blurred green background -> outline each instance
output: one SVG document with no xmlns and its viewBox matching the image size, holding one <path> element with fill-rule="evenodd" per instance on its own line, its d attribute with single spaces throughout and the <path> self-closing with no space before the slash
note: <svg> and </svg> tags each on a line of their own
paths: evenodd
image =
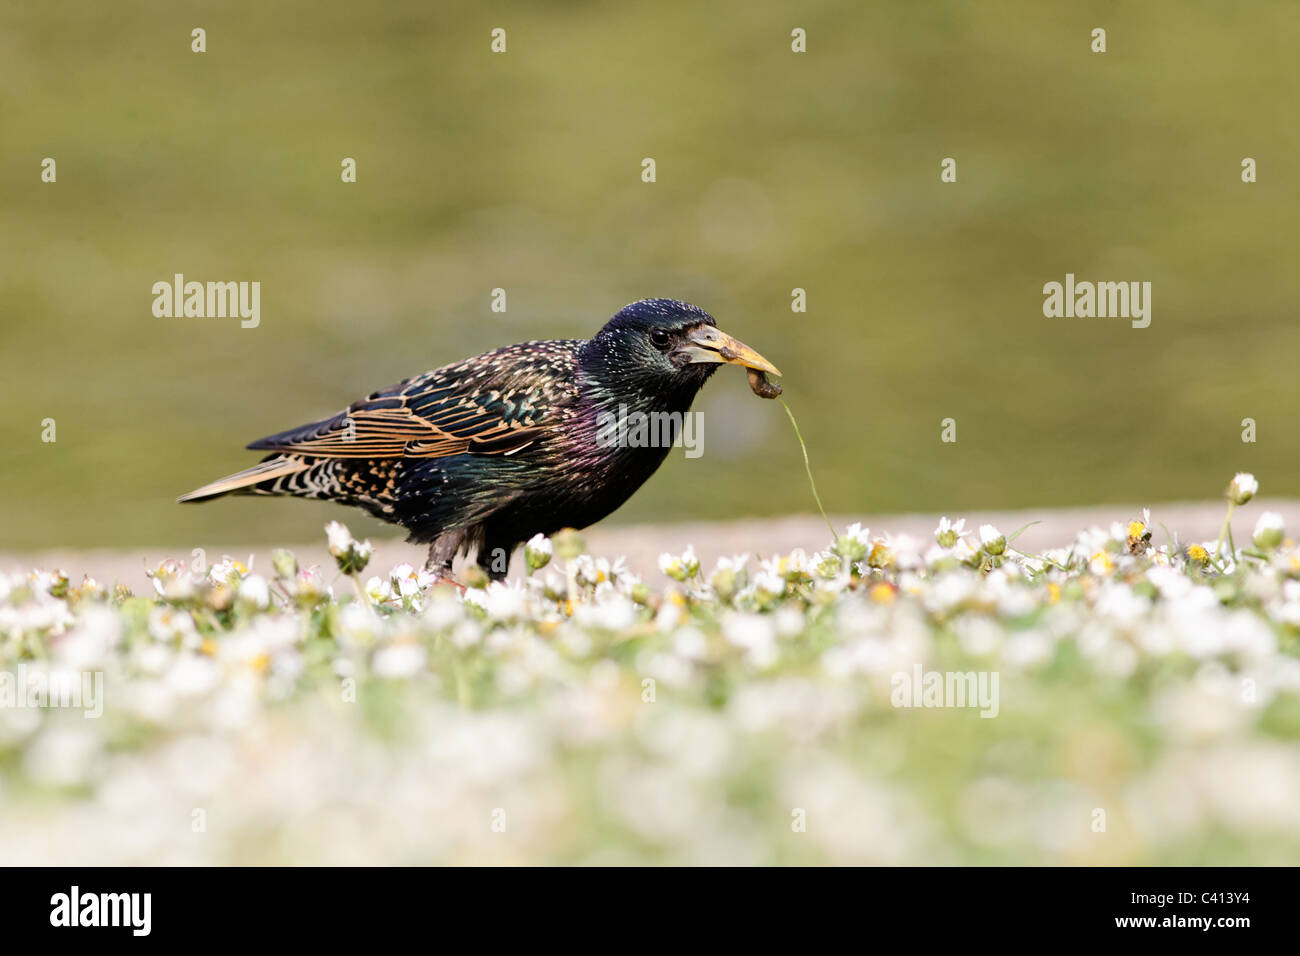
<svg viewBox="0 0 1300 956">
<path fill-rule="evenodd" d="M 1295 458 L 1300 233 L 1296 231 L 1300 15 L 1295 3 L 786 3 L 100 3 L 6 4 L 0 14 L 0 315 L 5 414 L 0 418 L 0 547 L 268 542 L 313 539 L 330 516 L 373 534 L 358 512 L 292 500 L 236 499 L 182 508 L 174 496 L 256 461 L 245 442 L 335 411 L 378 386 L 513 340 L 588 336 L 627 301 L 649 295 L 690 299 L 782 367 L 828 509 L 840 513 L 1172 500 L 1213 496 L 1234 468 L 1256 471 L 1269 494 L 1300 494 Z M 613 521 L 773 515 L 812 509 L 797 445 L 779 405 L 754 398 L 739 370 L 724 370 L 703 393 L 705 456 L 687 461 L 678 452 Z M 1083 279 L 1152 281 L 1153 324 L 1143 331 L 1117 320 L 1044 318 L 1042 285 L 1069 272 Z M 261 281 L 261 327 L 245 331 L 232 319 L 155 319 L 150 286 L 178 271 L 192 279 Z M 341 158 L 356 157 L 359 182 L 340 183 Z M 1108 29 L 1108 53 L 1090 53 L 1090 30 Z M 958 420 L 958 443 L 940 443 L 940 419 Z M 1259 183 L 1240 182 L 1244 156 L 1259 161 Z M 507 29 L 508 53 L 491 54 L 489 31 Z M 942 158 L 958 160 L 958 183 L 939 182 Z M 792 288 L 807 289 L 808 314 L 790 313 Z M 807 29 L 808 53 L 790 52 L 791 28 Z M 492 288 L 508 290 L 508 313 L 490 312 Z M 58 183 L 39 181 L 44 156 L 57 159 Z M 1258 420 L 1258 444 L 1240 442 L 1245 416 Z M 207 53 L 189 51 L 194 26 L 207 29 Z M 645 156 L 657 159 L 658 182 L 640 182 Z M 40 442 L 45 417 L 57 419 L 57 443 Z"/>
</svg>

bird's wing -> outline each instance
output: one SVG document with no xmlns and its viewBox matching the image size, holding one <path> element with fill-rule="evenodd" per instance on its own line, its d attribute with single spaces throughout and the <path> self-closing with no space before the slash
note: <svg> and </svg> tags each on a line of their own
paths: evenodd
<svg viewBox="0 0 1300 956">
<path fill-rule="evenodd" d="M 533 355 L 527 347 L 554 346 L 562 343 L 525 343 L 418 376 L 374 393 L 332 417 L 255 441 L 248 448 L 336 458 L 436 458 L 459 454 L 511 455 L 543 437 L 557 401 L 568 385 L 563 354 L 546 348 Z"/>
</svg>

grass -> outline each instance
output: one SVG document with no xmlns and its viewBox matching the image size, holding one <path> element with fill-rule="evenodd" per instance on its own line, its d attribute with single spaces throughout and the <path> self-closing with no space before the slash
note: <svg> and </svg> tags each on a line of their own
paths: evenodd
<svg viewBox="0 0 1300 956">
<path fill-rule="evenodd" d="M 405 565 L 375 574 L 366 547 L 337 524 L 328 530 L 337 568 L 303 568 L 285 551 L 265 578 L 230 560 L 205 569 L 164 561 L 145 595 L 46 570 L 0 580 L 0 832 L 7 862 L 148 863 L 876 863 L 1295 864 L 1300 854 L 1300 550 L 1272 517 L 1261 517 L 1249 543 L 1179 542 L 1147 514 L 1107 528 L 1084 528 L 1067 547 L 1026 555 L 999 531 L 943 521 L 931 542 L 845 529 L 823 551 L 756 562 L 742 555 L 702 569 L 691 550 L 661 558 L 662 579 L 641 581 L 620 562 L 590 556 L 573 532 L 528 543 L 526 581 L 510 585 L 469 580 L 463 591 Z M 26 707 L 14 687 L 102 673 L 101 716 L 88 720 L 83 707 Z M 1231 488 L 1238 523 L 1254 488 L 1237 478 Z"/>
</svg>

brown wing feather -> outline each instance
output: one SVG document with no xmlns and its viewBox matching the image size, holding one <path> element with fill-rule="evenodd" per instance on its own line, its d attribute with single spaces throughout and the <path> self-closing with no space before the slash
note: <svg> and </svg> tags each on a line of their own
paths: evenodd
<svg viewBox="0 0 1300 956">
<path fill-rule="evenodd" d="M 394 457 L 435 458 L 464 453 L 503 454 L 519 450 L 536 440 L 544 429 L 523 427 L 517 424 L 490 423 L 473 432 L 451 433 L 403 408 L 399 417 L 388 410 L 369 411 L 360 408 L 313 437 L 264 446 L 270 449 L 326 457 L 349 458 L 375 458 Z"/>
<path fill-rule="evenodd" d="M 576 388 L 558 372 L 566 371 L 573 342 L 552 342 L 516 346 L 422 375 L 370 395 L 336 416 L 253 442 L 248 448 L 333 458 L 436 458 L 465 453 L 507 455 L 519 451 L 546 435 L 549 409 L 570 399 Z M 489 358 L 510 359 L 506 361 L 484 361 Z"/>
</svg>

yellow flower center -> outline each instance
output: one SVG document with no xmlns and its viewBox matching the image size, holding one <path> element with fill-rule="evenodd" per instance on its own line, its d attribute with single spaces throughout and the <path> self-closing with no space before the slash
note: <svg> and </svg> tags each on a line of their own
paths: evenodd
<svg viewBox="0 0 1300 956">
<path fill-rule="evenodd" d="M 878 603 L 890 603 L 894 601 L 896 597 L 895 589 L 889 584 L 885 582 L 878 582 L 869 589 L 868 594 L 871 599 Z"/>
</svg>

